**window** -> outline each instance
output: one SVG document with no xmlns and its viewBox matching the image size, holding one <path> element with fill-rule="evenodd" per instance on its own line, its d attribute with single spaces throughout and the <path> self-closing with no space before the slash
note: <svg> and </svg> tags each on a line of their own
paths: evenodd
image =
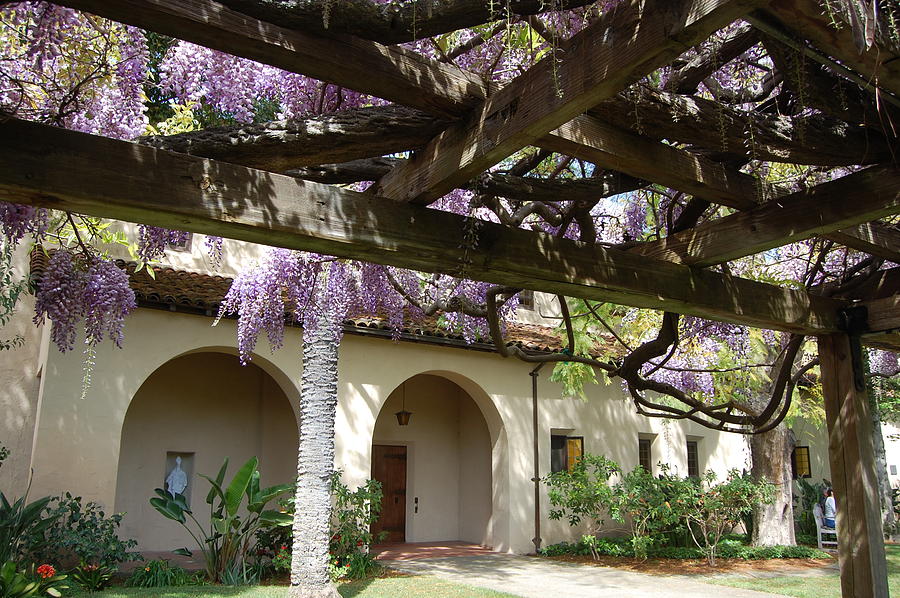
<svg viewBox="0 0 900 598">
<path fill-rule="evenodd" d="M 575 464 L 583 455 L 583 437 L 570 437 L 562 435 L 551 435 L 551 472 L 556 472 L 566 470 L 571 471 Z"/>
<path fill-rule="evenodd" d="M 686 445 L 687 447 L 687 455 L 688 477 L 698 478 L 700 475 L 699 466 L 698 441 L 687 441 Z"/>
<path fill-rule="evenodd" d="M 897 466 L 895 465 L 891 465 L 890 468 L 890 475 L 897 475 Z"/>
<path fill-rule="evenodd" d="M 649 472 L 652 472 L 651 445 L 651 439 L 639 438 L 638 450 L 639 454 L 639 465 Z"/>
<path fill-rule="evenodd" d="M 535 305 L 534 290 L 526 289 L 519 292 L 519 308 L 525 310 L 533 311 L 535 309 Z"/>
<path fill-rule="evenodd" d="M 791 462 L 792 465 L 793 479 L 804 478 L 808 478 L 812 477 L 811 472 L 811 467 L 809 447 L 807 446 L 797 446 L 792 453 Z"/>
</svg>

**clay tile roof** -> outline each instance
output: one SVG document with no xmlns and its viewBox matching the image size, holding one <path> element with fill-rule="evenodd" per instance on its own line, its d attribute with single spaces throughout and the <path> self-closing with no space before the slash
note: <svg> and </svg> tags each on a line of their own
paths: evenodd
<svg viewBox="0 0 900 598">
<path fill-rule="evenodd" d="M 155 277 L 151 277 L 145 268 L 136 273 L 136 263 L 116 260 L 117 265 L 128 272 L 131 286 L 135 293 L 139 306 L 211 316 L 215 316 L 232 282 L 231 278 L 211 274 L 194 272 L 161 266 L 154 266 Z M 467 344 L 460 333 L 439 326 L 436 318 L 427 318 L 421 321 L 408 323 L 396 334 L 386 319 L 376 316 L 352 317 L 345 322 L 345 331 L 349 333 L 389 337 L 398 336 L 403 340 L 426 342 L 439 342 L 492 352 L 494 348 L 490 339 L 479 339 L 475 343 Z M 562 339 L 551 327 L 514 322 L 507 325 L 506 338 L 508 345 L 516 345 L 529 352 L 543 353 L 561 351 L 563 347 Z M 31 255 L 31 275 L 33 280 L 38 280 L 48 265 L 49 257 L 43 250 L 35 249 Z"/>
</svg>

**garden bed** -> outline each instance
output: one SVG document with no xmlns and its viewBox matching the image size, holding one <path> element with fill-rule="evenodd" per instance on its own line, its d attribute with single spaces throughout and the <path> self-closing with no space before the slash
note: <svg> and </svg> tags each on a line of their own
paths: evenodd
<svg viewBox="0 0 900 598">
<path fill-rule="evenodd" d="M 704 558 L 696 559 L 651 558 L 643 561 L 634 557 L 619 557 L 603 555 L 597 560 L 588 555 L 559 555 L 550 557 L 540 557 L 560 561 L 588 565 L 617 568 L 636 572 L 659 575 L 708 575 L 712 572 L 716 574 L 742 574 L 758 572 L 790 574 L 812 570 L 824 570 L 834 566 L 837 560 L 833 557 L 814 559 L 802 558 L 749 560 L 745 559 L 718 559 L 716 565 L 712 568 Z"/>
</svg>

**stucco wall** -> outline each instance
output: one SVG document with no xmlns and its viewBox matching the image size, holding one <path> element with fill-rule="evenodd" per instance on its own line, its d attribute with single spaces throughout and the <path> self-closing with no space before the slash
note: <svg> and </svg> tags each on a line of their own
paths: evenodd
<svg viewBox="0 0 900 598">
<path fill-rule="evenodd" d="M 447 534 L 482 542 L 502 551 L 532 552 L 533 518 L 531 388 L 530 365 L 489 353 L 346 334 L 340 347 L 336 461 L 351 487 L 371 476 L 371 440 L 390 440 L 388 432 L 376 432 L 376 421 L 382 412 L 392 419 L 398 390 L 402 383 L 424 373 L 439 381 L 451 381 L 475 404 L 443 412 L 444 406 L 421 406 L 412 381 L 407 390 L 407 408 L 415 413 L 412 427 L 427 419 L 429 411 L 461 422 L 455 433 L 445 435 L 446 446 L 476 446 L 468 434 L 486 438 L 490 457 L 481 462 L 482 476 L 490 463 L 490 503 L 472 500 L 484 509 L 468 520 L 468 508 L 447 506 L 447 525 L 431 536 L 420 535 L 410 514 L 411 539 L 448 539 Z M 186 353 L 211 350 L 235 353 L 235 322 L 228 320 L 213 329 L 209 318 L 142 309 L 130 317 L 126 326 L 126 346 L 121 351 L 104 345 L 98 353 L 93 386 L 86 401 L 74 400 L 81 374 L 81 355 L 61 355 L 51 349 L 45 374 L 43 400 L 34 456 L 36 495 L 70 490 L 107 505 L 115 505 L 121 432 L 131 399 L 151 373 L 168 361 Z M 638 463 L 638 435 L 654 435 L 652 462 L 664 462 L 680 473 L 686 473 L 686 441 L 691 437 L 699 442 L 701 470 L 711 468 L 723 477 L 729 468 L 746 468 L 748 452 L 744 437 L 710 431 L 696 424 L 639 417 L 617 383 L 588 386 L 586 401 L 562 397 L 559 386 L 548 381 L 549 367 L 539 377 L 540 414 L 539 418 L 540 476 L 550 473 L 550 431 L 559 430 L 585 438 L 585 450 L 606 455 L 629 469 Z M 270 374 L 292 403 L 297 400 L 300 369 L 300 330 L 289 329 L 284 348 L 271 356 L 263 339 L 253 361 Z M 427 475 L 454 480 L 471 456 L 458 447 L 456 463 L 422 459 L 423 470 L 411 469 L 408 511 L 415 496 L 420 496 L 420 514 L 434 503 L 423 492 L 437 482 L 427 482 Z M 573 538 L 578 533 L 563 522 L 549 522 L 546 490 L 542 490 L 542 536 L 545 544 Z M 480 432 L 462 422 L 474 419 L 476 407 L 484 422 Z M 479 539 L 480 522 L 489 509 L 489 523 Z"/>
<path fill-rule="evenodd" d="M 297 425 L 293 410 L 284 393 L 269 375 L 255 365 L 241 367 L 233 356 L 217 353 L 196 353 L 177 358 L 154 372 L 140 388 L 130 405 L 123 426 L 115 502 L 116 512 L 124 512 L 122 535 L 141 539 L 139 550 L 170 550 L 183 546 L 194 548 L 195 543 L 179 524 L 163 518 L 147 503 L 155 488 L 163 487 L 167 472 L 167 452 L 188 454 L 193 475 L 188 488 L 192 509 L 204 525 L 208 520 L 208 507 L 204 500 L 210 484 L 195 474 L 202 473 L 214 478 L 225 457 L 231 459 L 226 481 L 251 457 L 257 456 L 260 462 L 261 484 L 265 486 L 291 482 L 296 476 Z"/>
<path fill-rule="evenodd" d="M 0 442 L 10 450 L 10 455 L 0 469 L 0 489 L 8 498 L 21 496 L 27 487 L 31 463 L 35 427 L 39 408 L 42 356 L 46 351 L 45 327 L 38 327 L 33 324 L 34 300 L 32 296 L 23 294 L 7 325 L 0 327 L 0 339 L 9 340 L 20 336 L 25 341 L 22 345 L 7 351 L 0 351 L 0 427 Z M 23 242 L 14 253 L 12 265 L 16 279 L 28 274 L 27 259 L 27 244 Z"/>
</svg>

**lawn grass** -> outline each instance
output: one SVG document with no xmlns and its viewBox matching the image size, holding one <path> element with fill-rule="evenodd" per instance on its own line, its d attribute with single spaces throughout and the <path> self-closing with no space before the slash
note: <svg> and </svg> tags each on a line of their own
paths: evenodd
<svg viewBox="0 0 900 598">
<path fill-rule="evenodd" d="M 835 573 L 826 575 L 812 577 L 786 576 L 758 578 L 749 578 L 740 576 L 712 578 L 705 580 L 711 583 L 804 598 L 841 598 L 841 590 L 839 574 Z M 887 545 L 886 550 L 889 588 L 892 596 L 900 596 L 900 545 Z"/>
<path fill-rule="evenodd" d="M 404 576 L 406 577 L 380 578 L 343 583 L 339 585 L 339 591 L 343 598 L 409 598 L 425 596 L 432 598 L 516 598 L 512 595 L 444 581 L 431 576 Z M 80 593 L 74 594 L 73 598 L 209 598 L 216 597 L 253 598 L 285 598 L 288 589 L 283 586 L 259 586 L 237 587 L 211 586 L 186 586 L 171 588 L 112 588 L 96 594 Z"/>
</svg>

